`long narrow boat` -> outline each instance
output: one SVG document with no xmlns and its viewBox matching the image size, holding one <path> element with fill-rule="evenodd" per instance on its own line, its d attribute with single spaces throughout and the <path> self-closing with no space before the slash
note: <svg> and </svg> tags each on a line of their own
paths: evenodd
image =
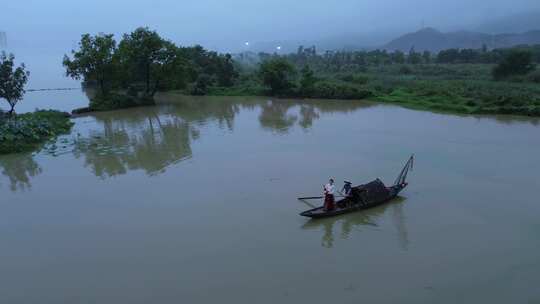
<svg viewBox="0 0 540 304">
<path fill-rule="evenodd" d="M 412 169 L 414 161 L 414 155 L 412 155 L 407 162 L 392 186 L 388 187 L 378 178 L 372 182 L 354 187 L 353 187 L 349 196 L 341 200 L 337 201 L 333 210 L 327 210 L 323 207 L 316 208 L 300 213 L 301 216 L 313 218 L 323 218 L 335 216 L 360 210 L 371 208 L 387 202 L 395 198 L 408 184 L 406 180 L 409 171 Z"/>
</svg>

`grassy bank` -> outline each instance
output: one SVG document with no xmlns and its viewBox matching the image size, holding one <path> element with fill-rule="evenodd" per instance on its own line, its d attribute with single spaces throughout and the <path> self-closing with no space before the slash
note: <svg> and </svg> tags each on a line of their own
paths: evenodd
<svg viewBox="0 0 540 304">
<path fill-rule="evenodd" d="M 49 111 L 41 110 L 36 112 L 17 115 L 10 117 L 4 116 L 0 118 L 0 154 L 4 154 L 28 151 L 38 148 L 42 144 L 60 134 L 69 132 L 73 124 L 66 113 L 55 111 Z"/>
<path fill-rule="evenodd" d="M 315 98 L 344 99 L 368 99 L 405 106 L 410 108 L 443 112 L 471 114 L 507 114 L 529 116 L 540 116 L 540 85 L 536 76 L 540 71 L 535 71 L 529 75 L 518 78 L 512 78 L 505 81 L 493 81 L 491 73 L 494 65 L 486 64 L 425 64 L 423 65 L 392 65 L 331 72 L 320 71 L 316 72 L 316 81 L 307 93 L 298 85 L 282 97 L 300 98 L 304 97 Z M 215 87 L 209 88 L 208 95 L 233 96 L 268 95 L 269 91 L 257 82 L 256 75 L 249 76 L 243 75 L 240 82 L 231 88 Z"/>
<path fill-rule="evenodd" d="M 394 66 L 381 69 L 371 69 L 360 75 L 368 80 L 362 85 L 373 93 L 374 99 L 378 101 L 399 104 L 414 108 L 448 112 L 472 114 L 509 114 L 529 116 L 540 116 L 540 85 L 532 80 L 525 77 L 509 79 L 505 81 L 493 81 L 491 75 L 493 65 L 480 64 L 444 65 L 433 64 L 429 65 L 405 66 Z"/>
<path fill-rule="evenodd" d="M 374 99 L 378 101 L 399 104 L 413 108 L 449 112 L 472 114 L 508 114 L 530 116 L 540 116 L 540 86 L 533 84 L 483 81 L 447 80 L 418 80 L 399 83 L 389 87 L 373 89 Z"/>
</svg>

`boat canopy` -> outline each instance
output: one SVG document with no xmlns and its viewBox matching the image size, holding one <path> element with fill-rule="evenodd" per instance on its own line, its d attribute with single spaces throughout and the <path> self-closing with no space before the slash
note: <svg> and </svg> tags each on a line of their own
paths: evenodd
<svg viewBox="0 0 540 304">
<path fill-rule="evenodd" d="M 359 198 L 363 202 L 374 202 L 386 199 L 389 195 L 389 190 L 385 185 L 379 178 L 369 183 L 356 187 L 352 189 L 352 196 Z"/>
</svg>

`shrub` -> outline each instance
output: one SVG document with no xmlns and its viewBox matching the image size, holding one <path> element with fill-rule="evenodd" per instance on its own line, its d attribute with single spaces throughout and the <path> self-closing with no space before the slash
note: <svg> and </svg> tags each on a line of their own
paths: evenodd
<svg viewBox="0 0 540 304">
<path fill-rule="evenodd" d="M 522 50 L 516 49 L 518 50 L 513 50 L 506 54 L 502 61 L 493 69 L 493 76 L 495 80 L 501 80 L 510 76 L 519 75 L 524 75 L 534 70 L 535 66 L 532 62 L 533 57 L 531 51 Z"/>
<path fill-rule="evenodd" d="M 399 74 L 404 75 L 409 75 L 413 73 L 412 67 L 411 69 L 409 66 L 405 65 L 403 66 L 401 66 L 399 70 Z"/>
<path fill-rule="evenodd" d="M 368 90 L 361 89 L 355 86 L 344 84 L 329 82 L 317 82 L 314 86 L 312 95 L 307 97 L 321 98 L 334 99 L 362 99 L 372 96 L 371 92 Z"/>
<path fill-rule="evenodd" d="M 125 94 L 114 93 L 110 93 L 105 96 L 99 94 L 94 97 L 90 99 L 90 109 L 93 111 L 105 111 L 132 107 L 146 105 L 151 105 L 155 104 L 153 98 L 149 96 L 145 96 L 137 97 Z"/>
<path fill-rule="evenodd" d="M 344 75 L 338 76 L 337 78 L 343 81 L 349 82 L 353 82 L 354 78 L 355 77 L 351 74 L 346 74 Z"/>
<path fill-rule="evenodd" d="M 259 74 L 261 78 L 264 85 L 270 88 L 272 95 L 279 95 L 288 94 L 294 87 L 294 83 L 293 81 L 296 74 L 296 69 L 290 62 L 283 58 L 276 58 L 265 61 L 261 64 L 259 70 Z"/>
<path fill-rule="evenodd" d="M 190 94 L 198 96 L 202 96 L 207 94 L 208 92 L 208 88 L 212 82 L 210 76 L 205 74 L 201 74 L 193 85 L 190 91 Z"/>
<path fill-rule="evenodd" d="M 336 78 L 345 82 L 350 82 L 356 84 L 363 85 L 369 82 L 369 77 L 363 75 L 345 74 L 346 75 L 341 75 L 336 77 Z"/>
<path fill-rule="evenodd" d="M 0 154 L 20 152 L 34 148 L 37 145 L 60 134 L 68 132 L 73 124 L 69 119 L 69 114 L 56 111 L 35 111 L 37 112 L 19 115 L 9 118 L 4 119 L 0 121 Z"/>
<path fill-rule="evenodd" d="M 540 70 L 536 70 L 527 75 L 526 80 L 527 78 L 527 81 L 535 83 L 540 83 Z"/>
</svg>

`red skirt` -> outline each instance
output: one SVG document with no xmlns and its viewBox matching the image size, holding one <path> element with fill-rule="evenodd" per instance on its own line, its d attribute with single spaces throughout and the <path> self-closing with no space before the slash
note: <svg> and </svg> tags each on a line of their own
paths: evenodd
<svg viewBox="0 0 540 304">
<path fill-rule="evenodd" d="M 330 194 L 325 194 L 324 208 L 326 211 L 330 211 L 334 209 L 335 207 L 335 202 L 334 195 Z"/>
</svg>

